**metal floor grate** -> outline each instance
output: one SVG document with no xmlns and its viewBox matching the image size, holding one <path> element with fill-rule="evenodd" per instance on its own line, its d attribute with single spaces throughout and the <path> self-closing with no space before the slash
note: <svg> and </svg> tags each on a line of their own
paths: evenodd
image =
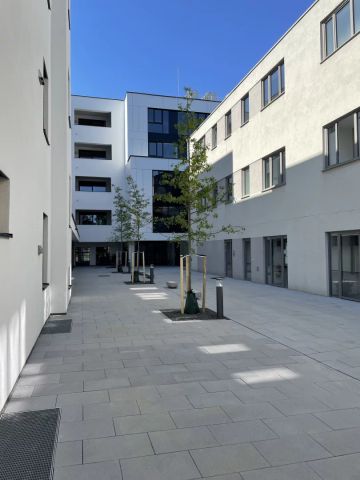
<svg viewBox="0 0 360 480">
<path fill-rule="evenodd" d="M 60 409 L 48 409 L 50 410 L 32 411 L 4 414 L 0 415 L 0 479 L 13 480 L 52 480 L 53 476 L 55 447 L 57 440 L 58 430 L 60 419 Z"/>
<path fill-rule="evenodd" d="M 67 319 L 65 320 L 49 320 L 47 321 L 42 329 L 41 334 L 51 334 L 66 333 L 70 333 L 72 328 L 72 321 L 71 319 Z"/>
</svg>

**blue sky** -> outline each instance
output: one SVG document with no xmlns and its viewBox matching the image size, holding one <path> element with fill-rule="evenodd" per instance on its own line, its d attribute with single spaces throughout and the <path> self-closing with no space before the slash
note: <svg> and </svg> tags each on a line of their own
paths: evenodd
<svg viewBox="0 0 360 480">
<path fill-rule="evenodd" d="M 174 95 L 178 94 L 178 76 L 181 95 L 186 85 L 203 94 L 208 91 L 214 91 L 219 98 L 223 98 L 311 4 L 314 0 L 72 0 L 71 23 L 72 45 L 72 90 L 74 94 L 115 98 L 123 98 L 126 91 L 134 91 Z"/>
</svg>

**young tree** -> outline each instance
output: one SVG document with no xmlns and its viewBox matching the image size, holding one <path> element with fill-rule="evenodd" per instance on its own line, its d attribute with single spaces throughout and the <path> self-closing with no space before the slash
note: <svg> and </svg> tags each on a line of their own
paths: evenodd
<svg viewBox="0 0 360 480">
<path fill-rule="evenodd" d="M 124 242 L 129 240 L 131 235 L 131 216 L 129 211 L 129 207 L 127 199 L 123 195 L 122 190 L 120 187 L 113 185 L 114 191 L 115 192 L 113 204 L 114 204 L 114 222 L 115 224 L 113 234 L 113 240 L 120 243 L 120 261 L 118 265 L 118 271 L 122 271 L 123 247 Z"/>
<path fill-rule="evenodd" d="M 189 88 L 185 88 L 185 106 L 179 106 L 181 120 L 177 126 L 179 137 L 177 145 L 178 161 L 171 173 L 163 175 L 162 183 L 169 186 L 167 193 L 158 195 L 158 199 L 176 207 L 177 213 L 164 221 L 169 225 L 174 227 L 174 231 L 180 229 L 181 233 L 173 234 L 173 240 L 177 242 L 186 242 L 188 255 L 194 254 L 196 246 L 214 237 L 219 233 L 233 233 L 238 230 L 230 225 L 213 226 L 218 216 L 216 210 L 218 203 L 225 201 L 229 193 L 218 188 L 218 182 L 211 174 L 212 167 L 207 163 L 207 148 L 204 142 L 194 140 L 191 135 L 203 120 L 192 109 L 192 104 L 196 94 Z M 190 257 L 190 270 L 187 280 L 185 313 L 195 313 L 199 311 L 196 299 L 191 287 L 191 255 Z"/>
<path fill-rule="evenodd" d="M 143 237 L 143 228 L 147 226 L 151 222 L 152 218 L 148 210 L 150 202 L 146 197 L 143 190 L 140 190 L 132 177 L 128 175 L 127 180 L 128 193 L 127 206 L 130 217 L 130 238 L 137 243 L 137 251 L 140 252 L 140 242 Z M 138 254 L 136 281 L 138 280 L 139 270 L 139 253 Z"/>
</svg>

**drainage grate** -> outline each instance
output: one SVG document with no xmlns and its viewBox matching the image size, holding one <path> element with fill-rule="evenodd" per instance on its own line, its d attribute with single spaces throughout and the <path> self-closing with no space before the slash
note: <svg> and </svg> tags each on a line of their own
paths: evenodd
<svg viewBox="0 0 360 480">
<path fill-rule="evenodd" d="M 4 414 L 0 415 L 0 479 L 13 480 L 51 480 L 53 477 L 53 467 L 60 417 L 60 409 L 48 409 L 50 410 L 32 411 Z"/>
<path fill-rule="evenodd" d="M 71 319 L 67 319 L 65 320 L 48 320 L 45 324 L 41 332 L 41 334 L 51 334 L 66 333 L 70 333 L 72 328 L 72 321 Z"/>
</svg>

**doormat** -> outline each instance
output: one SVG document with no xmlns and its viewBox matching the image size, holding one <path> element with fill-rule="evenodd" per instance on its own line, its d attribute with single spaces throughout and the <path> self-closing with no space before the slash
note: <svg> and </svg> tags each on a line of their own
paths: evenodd
<svg viewBox="0 0 360 480">
<path fill-rule="evenodd" d="M 222 319 L 218 319 L 215 311 L 206 308 L 204 313 L 202 310 L 197 314 L 184 314 L 182 315 L 180 310 L 174 310 L 166 309 L 160 310 L 166 317 L 175 322 L 178 321 L 201 320 L 229 320 L 229 318 L 224 316 Z"/>
<path fill-rule="evenodd" d="M 60 409 L 55 409 L 36 411 L 30 411 L 4 414 L 0 415 L 0 478 L 8 480 L 52 480 L 54 471 L 54 459 L 60 419 Z"/>
<path fill-rule="evenodd" d="M 42 329 L 41 334 L 51 334 L 70 333 L 72 329 L 72 319 L 66 319 L 64 320 L 49 320 L 47 321 Z"/>
</svg>

